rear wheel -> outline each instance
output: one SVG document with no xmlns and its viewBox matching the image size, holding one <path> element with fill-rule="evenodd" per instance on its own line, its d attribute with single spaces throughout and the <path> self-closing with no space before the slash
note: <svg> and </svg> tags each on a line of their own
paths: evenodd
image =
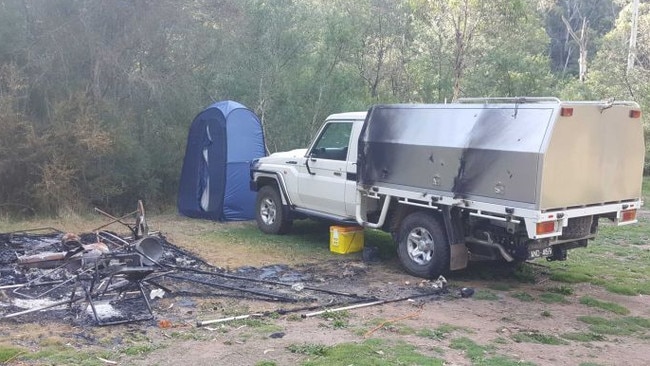
<svg viewBox="0 0 650 366">
<path fill-rule="evenodd" d="M 433 278 L 447 271 L 449 267 L 450 250 L 448 241 L 443 227 L 439 220 L 431 214 L 426 212 L 415 212 L 408 215 L 401 223 L 398 235 L 398 255 L 402 264 L 411 275 L 426 278 Z"/>
<path fill-rule="evenodd" d="M 292 221 L 289 219 L 281 200 L 280 194 L 276 188 L 269 185 L 264 186 L 258 191 L 256 203 L 256 220 L 258 228 L 263 232 L 269 234 L 283 234 L 289 231 L 292 225 Z"/>
</svg>

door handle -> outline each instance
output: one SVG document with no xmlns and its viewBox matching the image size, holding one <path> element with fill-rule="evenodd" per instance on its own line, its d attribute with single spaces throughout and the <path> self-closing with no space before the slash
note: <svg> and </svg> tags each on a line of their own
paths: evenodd
<svg viewBox="0 0 650 366">
<path fill-rule="evenodd" d="M 334 172 L 333 174 L 336 176 L 340 176 L 343 174 L 340 172 Z"/>
<path fill-rule="evenodd" d="M 284 162 L 287 164 L 299 164 L 297 163 L 299 162 L 295 161 L 291 160 L 293 161 L 288 161 Z"/>
</svg>

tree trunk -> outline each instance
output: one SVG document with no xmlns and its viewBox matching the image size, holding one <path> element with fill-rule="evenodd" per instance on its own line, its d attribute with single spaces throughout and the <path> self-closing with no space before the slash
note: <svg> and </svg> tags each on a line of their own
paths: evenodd
<svg viewBox="0 0 650 366">
<path fill-rule="evenodd" d="M 631 33 L 630 34 L 629 47 L 626 72 L 629 74 L 632 69 L 633 69 L 636 57 L 636 48 L 638 25 L 638 14 L 639 0 L 633 0 L 632 15 Z"/>
<path fill-rule="evenodd" d="M 573 39 L 578 45 L 579 49 L 579 78 L 580 82 L 584 82 L 587 71 L 587 46 L 588 42 L 587 27 L 588 23 L 586 17 L 583 17 L 582 24 L 579 37 L 575 32 L 572 27 L 569 21 L 562 15 L 562 20 L 566 27 L 568 32 Z"/>
</svg>

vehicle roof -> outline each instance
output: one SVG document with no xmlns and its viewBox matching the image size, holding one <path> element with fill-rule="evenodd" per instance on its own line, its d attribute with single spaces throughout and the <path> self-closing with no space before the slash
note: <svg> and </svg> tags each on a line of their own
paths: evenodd
<svg viewBox="0 0 650 366">
<path fill-rule="evenodd" d="M 350 112 L 333 114 L 329 116 L 328 116 L 327 120 L 365 120 L 367 113 L 366 111 L 362 112 Z"/>
</svg>

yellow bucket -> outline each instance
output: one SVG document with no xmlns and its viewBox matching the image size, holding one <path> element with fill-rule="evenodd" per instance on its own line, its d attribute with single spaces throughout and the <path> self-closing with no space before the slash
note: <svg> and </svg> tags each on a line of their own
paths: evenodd
<svg viewBox="0 0 650 366">
<path fill-rule="evenodd" d="M 343 254 L 358 252 L 363 250 L 364 242 L 364 231 L 363 227 L 353 226 L 349 227 L 339 226 L 330 226 L 330 251 L 334 253 Z"/>
</svg>

